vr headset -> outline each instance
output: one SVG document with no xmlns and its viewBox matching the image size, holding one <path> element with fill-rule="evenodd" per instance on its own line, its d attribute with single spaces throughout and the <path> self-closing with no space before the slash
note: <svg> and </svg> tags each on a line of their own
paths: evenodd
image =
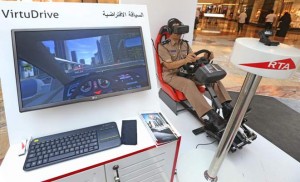
<svg viewBox="0 0 300 182">
<path fill-rule="evenodd" d="M 185 25 L 177 25 L 173 26 L 173 33 L 176 34 L 184 34 L 189 32 L 189 26 Z"/>
<path fill-rule="evenodd" d="M 167 26 L 168 28 L 167 29 L 168 33 L 173 34 L 171 33 L 178 34 L 184 34 L 189 32 L 189 26 L 185 25 L 179 20 L 175 18 L 172 18 L 168 21 Z"/>
</svg>

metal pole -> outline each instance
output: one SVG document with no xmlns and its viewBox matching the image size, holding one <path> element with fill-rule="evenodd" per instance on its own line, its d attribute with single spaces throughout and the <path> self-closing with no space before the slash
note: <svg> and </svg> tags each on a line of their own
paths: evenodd
<svg viewBox="0 0 300 182">
<path fill-rule="evenodd" d="M 247 75 L 245 79 L 238 98 L 233 110 L 232 114 L 229 120 L 220 142 L 218 146 L 217 151 L 210 165 L 209 169 L 204 172 L 204 175 L 207 181 L 215 182 L 218 180 L 217 175 L 218 172 L 231 146 L 239 128 L 243 119 L 247 109 L 255 93 L 260 81 L 262 77 L 251 73 L 247 73 Z"/>
</svg>

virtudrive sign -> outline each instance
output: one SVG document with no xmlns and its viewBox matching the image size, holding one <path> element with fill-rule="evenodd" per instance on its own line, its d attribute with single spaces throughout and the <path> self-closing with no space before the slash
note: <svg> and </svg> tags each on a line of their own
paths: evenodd
<svg viewBox="0 0 300 182">
<path fill-rule="evenodd" d="M 6 18 L 29 18 L 39 18 L 44 19 L 59 18 L 59 13 L 55 12 L 47 12 L 46 10 L 42 11 L 33 10 L 29 11 L 20 11 L 8 10 L 4 10 L 2 9 L 1 11 L 3 16 Z"/>
</svg>

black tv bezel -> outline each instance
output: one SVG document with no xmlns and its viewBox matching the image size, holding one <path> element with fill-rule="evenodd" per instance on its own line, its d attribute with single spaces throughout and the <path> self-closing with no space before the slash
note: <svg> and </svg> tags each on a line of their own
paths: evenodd
<svg viewBox="0 0 300 182">
<path fill-rule="evenodd" d="M 21 113 L 25 112 L 38 110 L 67 105 L 84 102 L 90 101 L 94 101 L 115 96 L 118 96 L 132 93 L 144 91 L 152 89 L 151 88 L 151 83 L 148 65 L 147 54 L 145 47 L 145 43 L 144 38 L 143 31 L 141 26 L 122 26 L 118 27 L 92 27 L 94 28 L 87 27 L 73 28 L 75 27 L 69 28 L 40 28 L 18 29 L 13 29 L 11 30 L 12 42 L 14 65 L 15 76 L 17 91 L 18 102 L 19 112 Z M 45 104 L 34 106 L 27 107 L 23 107 L 23 104 L 21 95 L 20 80 L 18 60 L 17 56 L 16 41 L 15 33 L 17 32 L 34 31 L 58 31 L 63 30 L 61 31 L 70 30 L 95 30 L 100 29 L 98 30 L 121 29 L 125 29 L 123 28 L 128 29 L 140 29 L 139 30 L 141 37 L 142 44 L 144 55 L 145 61 L 145 65 L 148 82 L 148 86 L 143 87 L 130 90 L 118 91 L 119 92 L 108 93 L 104 95 L 97 95 L 69 100 L 63 100 L 59 102 Z"/>
</svg>

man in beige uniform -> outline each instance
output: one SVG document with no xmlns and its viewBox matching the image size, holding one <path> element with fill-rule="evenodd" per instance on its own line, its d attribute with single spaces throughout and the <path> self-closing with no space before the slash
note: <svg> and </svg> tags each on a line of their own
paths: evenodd
<svg viewBox="0 0 300 182">
<path fill-rule="evenodd" d="M 175 34 L 172 30 L 174 26 L 183 25 L 177 18 L 173 18 L 168 21 L 168 26 L 170 34 L 171 34 L 169 38 L 158 46 L 158 53 L 160 57 L 161 64 L 163 65 L 163 73 L 162 73 L 164 81 L 174 88 L 184 93 L 187 99 L 195 110 L 200 118 L 206 115 L 208 118 L 209 122 L 214 122 L 218 123 L 216 127 L 220 129 L 224 128 L 226 124 L 223 119 L 216 113 L 208 103 L 204 97 L 202 93 L 200 93 L 195 82 L 190 79 L 183 77 L 177 75 L 178 71 L 178 68 L 188 63 L 194 62 L 198 59 L 189 46 L 187 41 L 181 39 L 182 34 Z M 228 119 L 232 111 L 232 107 L 229 103 L 231 100 L 231 98 L 221 82 L 219 81 L 214 85 L 214 89 L 218 98 L 222 104 L 223 108 L 223 112 L 224 118 Z M 213 58 L 213 54 L 211 54 L 210 60 Z"/>
</svg>

